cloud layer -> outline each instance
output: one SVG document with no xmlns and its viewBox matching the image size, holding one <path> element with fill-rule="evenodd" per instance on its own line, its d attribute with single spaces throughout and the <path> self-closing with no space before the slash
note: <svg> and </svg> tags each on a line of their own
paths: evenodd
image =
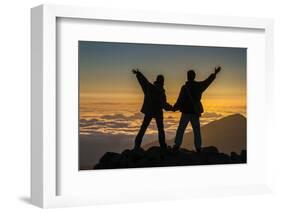
<svg viewBox="0 0 281 213">
<path fill-rule="evenodd" d="M 80 132 L 82 135 L 103 134 L 119 135 L 121 134 L 125 136 L 136 135 L 139 129 L 143 119 L 144 115 L 139 112 L 135 113 L 124 113 L 102 114 L 97 114 L 87 118 L 80 119 Z M 164 117 L 164 124 L 167 136 L 171 136 L 175 133 L 180 117 L 180 113 L 165 112 Z M 213 112 L 205 112 L 201 118 L 201 124 L 203 125 L 222 117 L 222 114 L 217 113 Z M 156 124 L 153 119 L 150 125 L 147 130 L 146 134 L 151 135 L 157 134 L 157 128 Z"/>
</svg>

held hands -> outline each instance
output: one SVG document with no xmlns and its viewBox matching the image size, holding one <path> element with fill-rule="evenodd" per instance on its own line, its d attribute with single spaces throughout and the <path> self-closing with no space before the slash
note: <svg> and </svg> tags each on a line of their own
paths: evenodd
<svg viewBox="0 0 281 213">
<path fill-rule="evenodd" d="M 176 107 L 168 103 L 166 103 L 164 108 L 167 112 L 168 111 L 176 112 L 178 110 L 175 108 Z"/>
<path fill-rule="evenodd" d="M 221 67 L 220 66 L 216 66 L 218 67 L 215 67 L 215 74 L 217 74 L 221 71 Z"/>
<path fill-rule="evenodd" d="M 172 105 L 167 103 L 166 111 L 167 110 L 168 111 L 172 111 L 173 107 Z"/>
</svg>

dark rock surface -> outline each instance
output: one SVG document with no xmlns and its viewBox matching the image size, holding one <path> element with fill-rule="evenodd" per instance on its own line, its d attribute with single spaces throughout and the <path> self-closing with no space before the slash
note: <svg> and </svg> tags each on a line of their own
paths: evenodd
<svg viewBox="0 0 281 213">
<path fill-rule="evenodd" d="M 106 169 L 129 168 L 158 167 L 169 166 L 203 165 L 223 164 L 246 163 L 246 151 L 242 150 L 240 154 L 233 152 L 229 155 L 219 152 L 217 148 L 213 146 L 207 147 L 202 148 L 201 152 L 196 152 L 185 149 L 181 149 L 174 151 L 169 147 L 165 150 L 161 150 L 160 147 L 153 146 L 146 151 L 142 149 L 136 150 L 125 150 L 121 153 L 108 152 L 103 155 L 99 161 L 94 167 L 93 169 Z"/>
</svg>

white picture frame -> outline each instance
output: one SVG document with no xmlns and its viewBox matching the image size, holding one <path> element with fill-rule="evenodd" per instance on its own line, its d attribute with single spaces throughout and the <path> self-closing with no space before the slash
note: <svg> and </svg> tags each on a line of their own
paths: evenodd
<svg viewBox="0 0 281 213">
<path fill-rule="evenodd" d="M 107 203 L 150 200 L 162 200 L 183 197 L 187 197 L 215 195 L 246 194 L 270 192 L 271 182 L 270 161 L 266 161 L 264 169 L 265 178 L 257 183 L 251 184 L 247 183 L 238 185 L 226 185 L 222 184 L 219 186 L 202 187 L 198 184 L 192 189 L 170 185 L 165 190 L 153 189 L 148 195 L 143 192 L 125 190 L 121 197 L 118 193 L 106 194 L 98 190 L 95 196 L 87 195 L 58 195 L 58 175 L 60 168 L 57 164 L 59 156 L 58 148 L 56 143 L 57 139 L 57 89 L 59 82 L 56 75 L 57 65 L 57 22 L 58 18 L 72 19 L 103 20 L 108 20 L 124 22 L 147 23 L 177 25 L 185 26 L 220 27 L 230 29 L 255 29 L 264 31 L 265 39 L 265 66 L 263 70 L 265 87 L 261 89 L 265 95 L 267 108 L 271 108 L 273 103 L 273 98 L 270 92 L 273 87 L 272 83 L 273 73 L 273 21 L 269 19 L 246 18 L 236 17 L 224 17 L 166 13 L 157 13 L 145 11 L 128 11 L 108 9 L 67 6 L 42 5 L 31 9 L 31 51 L 32 61 L 31 65 L 32 79 L 32 96 L 31 110 L 32 114 L 31 123 L 31 199 L 32 203 L 43 208 L 64 206 L 87 205 L 101 203 Z M 270 141 L 270 127 L 273 111 L 268 109 L 267 114 L 263 119 L 265 123 L 266 132 L 262 133 L 265 139 L 265 143 Z M 163 175 L 165 175 L 166 170 L 158 170 Z M 109 175 L 114 173 L 116 177 L 117 171 L 112 171 Z M 269 157 L 270 153 L 268 151 L 265 157 Z M 173 172 L 177 173 L 179 171 L 175 170 Z M 250 84 L 251 87 L 255 86 Z"/>
</svg>

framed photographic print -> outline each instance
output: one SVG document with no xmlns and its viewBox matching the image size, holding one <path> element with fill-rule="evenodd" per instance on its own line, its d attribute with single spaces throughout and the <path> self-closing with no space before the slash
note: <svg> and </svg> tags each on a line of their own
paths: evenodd
<svg viewBox="0 0 281 213">
<path fill-rule="evenodd" d="M 245 194 L 270 192 L 270 161 L 265 153 L 271 136 L 270 131 L 272 99 L 270 94 L 272 73 L 272 33 L 273 27 L 272 20 L 264 19 L 152 13 L 145 11 L 125 11 L 46 5 L 32 8 L 32 163 L 32 178 L 31 197 L 34 204 L 43 207 L 48 207 L 82 205 L 99 203 L 134 202 L 146 200 L 161 200 L 195 196 Z"/>
</svg>

